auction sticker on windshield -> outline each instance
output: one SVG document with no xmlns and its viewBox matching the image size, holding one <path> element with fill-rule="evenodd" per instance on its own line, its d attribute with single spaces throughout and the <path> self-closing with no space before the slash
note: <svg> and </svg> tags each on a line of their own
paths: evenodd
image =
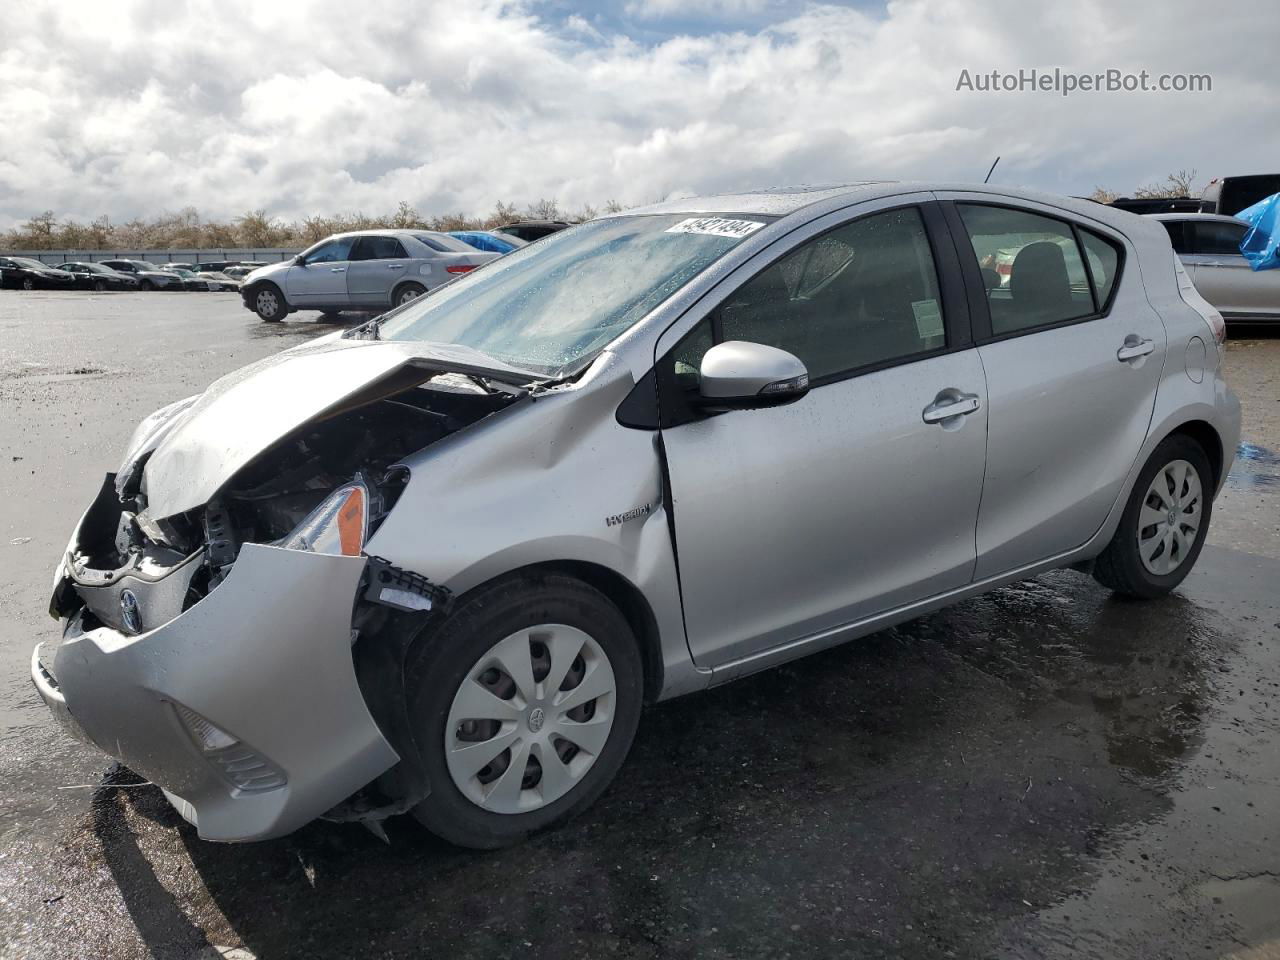
<svg viewBox="0 0 1280 960">
<path fill-rule="evenodd" d="M 665 232 L 698 234 L 740 238 L 747 236 L 765 225 L 763 222 L 739 219 L 733 219 L 714 217 L 697 217 L 683 220 L 668 228 Z"/>
</svg>

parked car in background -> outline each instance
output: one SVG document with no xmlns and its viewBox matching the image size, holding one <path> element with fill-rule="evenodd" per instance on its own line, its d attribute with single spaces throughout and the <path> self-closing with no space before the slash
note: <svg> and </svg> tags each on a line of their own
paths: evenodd
<svg viewBox="0 0 1280 960">
<path fill-rule="evenodd" d="M 135 276 L 139 282 L 139 290 L 181 290 L 185 288 L 182 278 L 172 272 L 161 269 L 159 264 L 127 259 L 113 259 L 98 261 L 108 267 Z"/>
<path fill-rule="evenodd" d="M 1139 214 L 1147 214 L 1177 212 L 1199 212 L 1201 205 L 1201 200 L 1189 197 L 1141 198 L 1119 197 L 1108 204 L 1116 208 Z"/>
<path fill-rule="evenodd" d="M 1200 212 L 1227 215 L 1233 217 L 1259 201 L 1280 191 L 1280 174 L 1253 175 L 1213 178 L 1203 190 L 1199 208 Z"/>
<path fill-rule="evenodd" d="M 450 231 L 448 235 L 454 237 L 479 250 L 501 254 L 506 254 L 528 243 L 514 234 L 505 234 L 494 231 Z"/>
<path fill-rule="evenodd" d="M 196 277 L 206 282 L 210 290 L 238 290 L 241 282 L 220 271 L 207 270 L 203 269 L 195 272 Z"/>
<path fill-rule="evenodd" d="M 480 251 L 447 234 L 422 230 L 372 230 L 337 234 L 318 243 L 291 260 L 260 268 L 245 276 L 241 288 L 244 305 L 267 321 L 280 321 L 291 312 L 304 308 L 329 313 L 353 309 L 383 309 L 407 302 L 466 273 L 499 255 Z"/>
<path fill-rule="evenodd" d="M 36 289 L 70 289 L 76 285 L 76 279 L 74 275 L 58 268 L 29 258 L 19 257 L 0 257 L 0 286 L 11 288 L 31 290 Z"/>
<path fill-rule="evenodd" d="M 213 289 L 209 282 L 198 277 L 194 271 L 169 264 L 164 264 L 165 271 L 176 275 L 181 279 L 184 290 L 193 291 L 207 291 Z"/>
<path fill-rule="evenodd" d="M 130 274 L 110 268 L 100 263 L 88 262 L 70 262 L 61 264 L 59 268 L 73 274 L 77 280 L 77 286 L 100 291 L 107 290 L 137 290 L 139 286 L 138 278 Z"/>
<path fill-rule="evenodd" d="M 451 285 L 362 325 L 265 358 L 146 418 L 57 561 L 50 610 L 61 632 L 32 651 L 31 679 L 63 725 L 158 786 L 203 838 L 229 841 L 279 837 L 314 818 L 378 820 L 407 810 L 449 842 L 483 848 L 507 845 L 579 814 L 605 790 L 628 754 L 643 704 L 725 683 L 1058 567 L 1086 570 L 1116 594 L 1152 600 L 1176 589 L 1196 563 L 1240 436 L 1240 404 L 1223 380 L 1220 317 L 1188 281 L 1159 223 L 1097 204 L 996 186 L 882 183 L 678 200 L 591 221 L 505 256 Z M 1007 287 L 987 288 L 978 259 L 1023 237 Z M 313 247 L 290 271 L 357 262 L 345 235 Z"/>
<path fill-rule="evenodd" d="M 1160 214 L 1153 216 L 1167 231 L 1174 249 L 1201 295 L 1220 311 L 1225 321 L 1280 321 L 1280 270 L 1253 270 L 1240 251 L 1240 244 L 1250 225 L 1234 217 L 1212 214 Z"/>
<path fill-rule="evenodd" d="M 495 228 L 496 232 L 515 236 L 527 242 L 531 242 L 571 226 L 569 222 L 554 220 L 522 220 Z"/>
</svg>

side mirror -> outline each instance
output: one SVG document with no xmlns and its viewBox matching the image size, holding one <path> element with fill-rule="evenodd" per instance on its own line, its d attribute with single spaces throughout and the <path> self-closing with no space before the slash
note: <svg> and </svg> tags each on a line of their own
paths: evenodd
<svg viewBox="0 0 1280 960">
<path fill-rule="evenodd" d="M 300 266 L 306 266 L 305 256 L 301 254 L 293 256 L 292 261 L 293 265 Z"/>
<path fill-rule="evenodd" d="M 726 341 L 709 349 L 703 357 L 700 367 L 699 393 L 702 405 L 710 409 L 750 409 L 788 404 L 803 397 L 809 391 L 809 375 L 803 363 L 789 352 L 763 344 L 741 341 Z"/>
</svg>

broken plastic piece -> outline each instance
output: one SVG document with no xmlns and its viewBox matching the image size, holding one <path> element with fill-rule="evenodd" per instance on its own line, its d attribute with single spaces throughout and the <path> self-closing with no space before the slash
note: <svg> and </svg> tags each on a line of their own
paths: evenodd
<svg viewBox="0 0 1280 960">
<path fill-rule="evenodd" d="M 365 593 L 365 599 L 408 612 L 426 612 L 442 609 L 449 601 L 451 593 L 445 588 L 434 585 L 422 575 L 396 567 L 382 558 L 370 557 L 368 561 L 368 583 Z"/>
</svg>

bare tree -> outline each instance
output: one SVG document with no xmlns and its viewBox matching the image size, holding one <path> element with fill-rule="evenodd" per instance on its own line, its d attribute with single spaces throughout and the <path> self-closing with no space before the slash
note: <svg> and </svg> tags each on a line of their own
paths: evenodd
<svg viewBox="0 0 1280 960">
<path fill-rule="evenodd" d="M 1089 199 L 1096 201 L 1100 203 L 1109 204 L 1120 197 L 1118 193 L 1099 186 L 1096 186 L 1092 193 L 1089 195 Z"/>
<path fill-rule="evenodd" d="M 1193 184 L 1197 172 L 1194 168 L 1190 171 L 1180 169 L 1177 173 L 1171 173 L 1166 176 L 1164 183 L 1144 186 L 1135 190 L 1134 196 L 1138 198 L 1163 198 L 1186 197 L 1192 196 Z"/>
</svg>

